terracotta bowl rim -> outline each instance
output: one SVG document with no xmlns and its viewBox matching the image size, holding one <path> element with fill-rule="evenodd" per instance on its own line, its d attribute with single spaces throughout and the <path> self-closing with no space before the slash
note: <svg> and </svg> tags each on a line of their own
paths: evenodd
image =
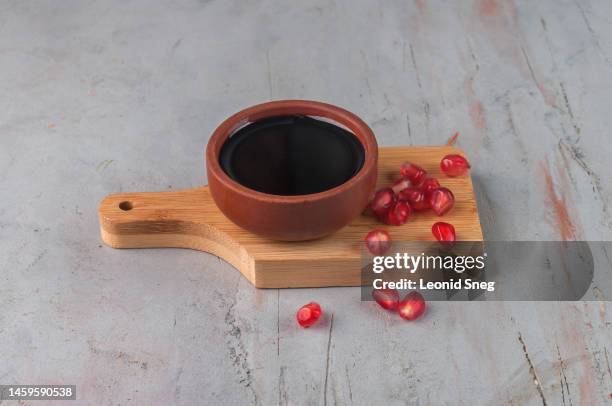
<svg viewBox="0 0 612 406">
<path fill-rule="evenodd" d="M 378 150 L 376 139 L 370 127 L 354 113 L 332 104 L 309 100 L 277 100 L 259 104 L 240 110 L 222 122 L 214 131 L 208 142 L 205 155 L 207 169 L 224 186 L 250 198 L 268 202 L 289 203 L 300 203 L 318 201 L 340 194 L 350 189 L 356 184 L 365 180 L 372 170 L 376 170 Z M 284 115 L 303 115 L 330 119 L 350 130 L 357 138 L 364 149 L 364 163 L 360 170 L 347 181 L 333 188 L 321 192 L 302 195 L 277 195 L 260 192 L 242 185 L 227 175 L 220 166 L 219 159 L 220 150 L 227 138 L 240 128 L 247 124 L 264 118 Z"/>
</svg>

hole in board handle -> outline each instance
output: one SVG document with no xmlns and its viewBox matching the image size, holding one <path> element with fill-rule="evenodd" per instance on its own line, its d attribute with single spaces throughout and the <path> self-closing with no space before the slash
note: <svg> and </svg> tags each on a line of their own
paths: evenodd
<svg viewBox="0 0 612 406">
<path fill-rule="evenodd" d="M 124 211 L 128 211 L 132 209 L 133 207 L 133 205 L 131 201 L 123 201 L 119 203 L 119 208 Z"/>
</svg>

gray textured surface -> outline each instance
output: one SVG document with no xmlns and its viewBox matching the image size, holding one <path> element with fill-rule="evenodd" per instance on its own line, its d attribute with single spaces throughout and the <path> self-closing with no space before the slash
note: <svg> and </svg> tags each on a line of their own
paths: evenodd
<svg viewBox="0 0 612 406">
<path fill-rule="evenodd" d="M 187 188 L 205 183 L 203 152 L 209 134 L 222 119 L 244 106 L 275 98 L 310 98 L 339 104 L 362 116 L 374 128 L 381 145 L 442 144 L 455 131 L 462 132 L 457 143 L 471 157 L 485 236 L 490 239 L 612 239 L 611 173 L 612 2 L 606 1 L 325 1 L 290 2 L 284 1 L 0 1 L 0 383 L 76 383 L 80 404 L 374 404 L 605 404 L 612 389 L 612 320 L 606 302 L 554 303 L 435 303 L 419 323 L 405 323 L 368 303 L 360 303 L 358 289 L 255 290 L 232 268 L 209 254 L 179 250 L 114 250 L 102 246 L 98 236 L 97 203 L 106 194 L 121 191 L 148 191 Z M 318 300 L 331 317 L 310 330 L 301 331 L 293 320 L 296 308 L 310 300 Z M 601 297 L 601 287 L 593 286 L 592 295 Z"/>
</svg>

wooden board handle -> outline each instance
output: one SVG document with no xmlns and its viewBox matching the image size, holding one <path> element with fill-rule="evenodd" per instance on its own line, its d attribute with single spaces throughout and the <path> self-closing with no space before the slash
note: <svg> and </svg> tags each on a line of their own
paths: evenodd
<svg viewBox="0 0 612 406">
<path fill-rule="evenodd" d="M 194 204 L 201 205 L 191 194 L 172 192 L 152 192 L 148 193 L 137 193 L 115 194 L 107 196 L 101 203 L 99 208 L 100 222 L 102 229 L 113 234 L 139 235 L 156 233 L 169 234 L 176 234 L 184 231 L 185 227 L 189 227 L 189 222 L 184 222 L 185 217 L 180 216 L 187 211 L 193 210 Z M 104 240 L 111 245 L 120 248 L 133 248 L 119 243 L 120 247 Z"/>
<path fill-rule="evenodd" d="M 159 248 L 166 247 L 194 249 L 211 253 L 224 259 L 244 273 L 252 273 L 254 261 L 246 250 L 222 228 L 227 222 L 214 203 L 206 187 L 174 192 L 157 192 L 114 194 L 108 196 L 100 202 L 99 213 L 102 240 L 108 245 L 115 248 Z"/>
</svg>

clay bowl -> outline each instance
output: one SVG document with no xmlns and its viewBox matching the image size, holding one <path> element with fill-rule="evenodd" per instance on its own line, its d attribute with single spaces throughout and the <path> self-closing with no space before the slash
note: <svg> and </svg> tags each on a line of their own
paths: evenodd
<svg viewBox="0 0 612 406">
<path fill-rule="evenodd" d="M 378 149 L 376 140 L 372 131 L 361 119 L 352 113 L 336 106 L 319 102 L 299 100 L 281 100 L 256 105 L 238 112 L 221 123 L 212 135 L 208 143 L 206 153 L 206 164 L 210 192 L 216 204 L 223 214 L 240 227 L 253 233 L 271 239 L 285 241 L 299 241 L 319 238 L 330 234 L 338 230 L 360 215 L 367 205 L 376 185 Z M 345 128 L 354 134 L 365 150 L 362 168 L 347 181 L 333 188 L 317 193 L 298 195 L 278 195 L 263 193 L 244 186 L 233 179 L 224 172 L 219 161 L 220 153 L 226 140 L 239 129 L 248 124 L 265 118 L 296 115 L 327 119 Z"/>
</svg>

